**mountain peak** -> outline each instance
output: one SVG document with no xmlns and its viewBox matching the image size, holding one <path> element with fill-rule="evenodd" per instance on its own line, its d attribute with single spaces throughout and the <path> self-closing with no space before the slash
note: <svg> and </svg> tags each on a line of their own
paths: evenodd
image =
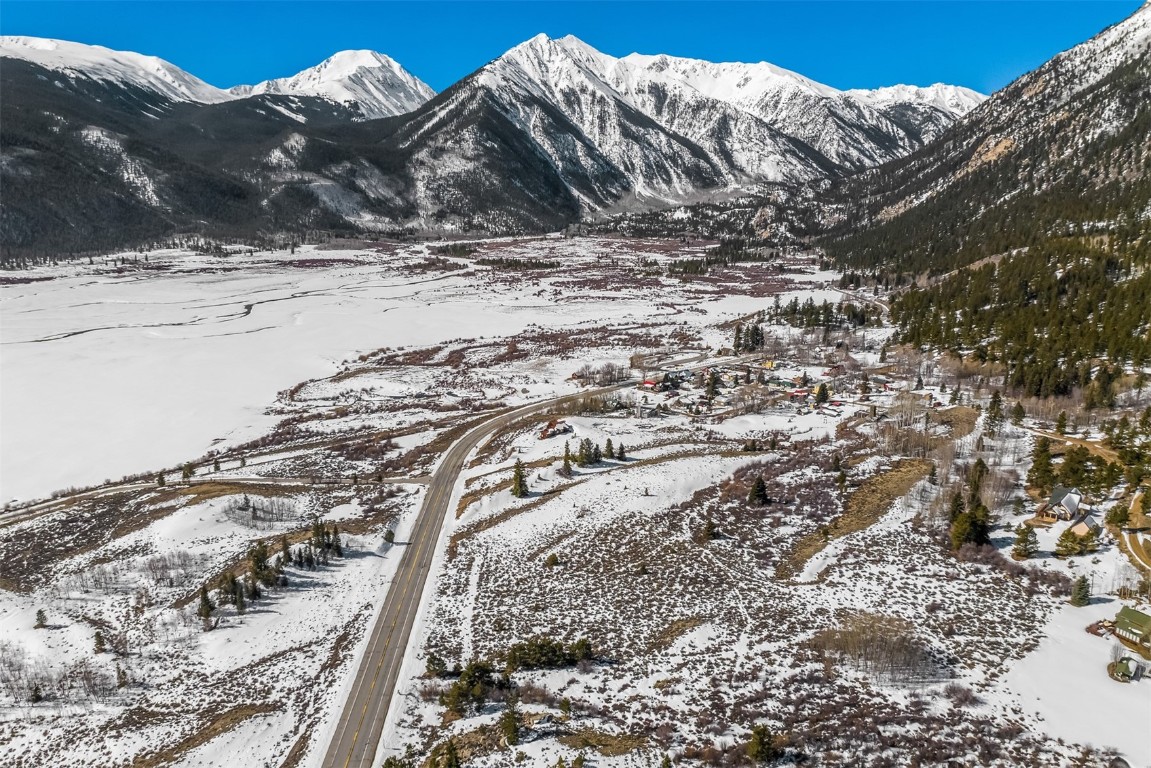
<svg viewBox="0 0 1151 768">
<path fill-rule="evenodd" d="M 369 50 L 345 50 L 334 54 L 315 66 L 288 77 L 265 81 L 253 86 L 243 85 L 232 87 L 229 92 L 237 97 L 264 94 L 285 94 L 323 97 L 339 103 L 356 105 L 366 119 L 394 116 L 412 111 L 436 95 L 432 89 L 385 54 Z"/>
<path fill-rule="evenodd" d="M 360 68 L 376 68 L 380 67 L 395 68 L 400 67 L 395 61 L 386 55 L 372 50 L 360 49 L 339 51 L 323 61 L 314 68 L 318 70 L 328 71 L 335 70 L 352 70 Z"/>
</svg>

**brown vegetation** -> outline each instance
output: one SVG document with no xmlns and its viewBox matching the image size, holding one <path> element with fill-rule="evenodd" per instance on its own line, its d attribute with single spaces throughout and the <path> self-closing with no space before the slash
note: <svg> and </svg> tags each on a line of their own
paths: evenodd
<svg viewBox="0 0 1151 768">
<path fill-rule="evenodd" d="M 896 500 L 908 493 L 912 487 L 929 473 L 932 463 L 922 459 L 903 459 L 896 463 L 891 470 L 868 479 L 848 497 L 844 513 L 822 529 L 810 533 L 799 539 L 791 552 L 777 570 L 777 578 L 784 579 L 792 578 L 801 571 L 808 560 L 822 550 L 829 541 L 866 529 L 879 520 Z"/>
<path fill-rule="evenodd" d="M 237 706 L 218 714 L 209 715 L 206 723 L 198 730 L 167 749 L 138 756 L 132 763 L 132 768 L 157 768 L 176 762 L 186 753 L 235 728 L 251 717 L 278 711 L 281 707 L 271 704 L 247 704 Z"/>
</svg>

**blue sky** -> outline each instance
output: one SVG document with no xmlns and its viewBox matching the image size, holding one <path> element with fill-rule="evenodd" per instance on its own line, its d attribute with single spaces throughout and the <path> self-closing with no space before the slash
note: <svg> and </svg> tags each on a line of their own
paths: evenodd
<svg viewBox="0 0 1151 768">
<path fill-rule="evenodd" d="M 243 2 L 180 0 L 175 2 L 76 0 L 0 0 L 0 33 L 60 38 L 161 56 L 215 85 L 225 86 L 290 75 L 344 49 L 367 48 L 385 52 L 439 91 L 539 31 L 556 37 L 571 33 L 609 54 L 662 53 L 721 61 L 769 61 L 839 88 L 874 87 L 896 83 L 952 82 L 988 93 L 1136 10 L 1143 0 L 792 0 L 725 2 L 623 2 L 618 0 L 549 2 L 543 0 L 424 2 L 321 1 Z"/>
</svg>

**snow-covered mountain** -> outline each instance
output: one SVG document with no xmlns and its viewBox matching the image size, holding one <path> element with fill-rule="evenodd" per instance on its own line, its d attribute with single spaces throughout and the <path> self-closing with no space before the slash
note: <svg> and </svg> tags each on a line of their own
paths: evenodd
<svg viewBox="0 0 1151 768">
<path fill-rule="evenodd" d="M 122 87 L 133 87 L 154 93 L 171 101 L 183 101 L 209 104 L 223 102 L 236 97 L 207 83 L 162 59 L 133 52 L 117 51 L 100 46 L 35 37 L 0 36 L 0 57 L 23 60 L 52 71 L 59 72 L 73 79 L 79 78 Z"/>
<path fill-rule="evenodd" d="M 679 115 L 705 112 L 711 101 L 721 102 L 761 121 L 784 134 L 803 141 L 836 164 L 852 169 L 868 167 L 899 157 L 931 140 L 941 130 L 979 104 L 986 97 L 966 88 L 939 84 L 926 88 L 898 85 L 876 90 L 841 91 L 768 63 L 718 63 L 660 55 L 632 54 L 612 62 L 608 75 L 612 83 L 641 103 L 673 120 Z M 708 126 L 677 125 L 691 135 L 705 133 Z M 909 107 L 920 113 L 908 119 L 897 116 Z"/>
<path fill-rule="evenodd" d="M 476 229 L 513 232 L 553 228 L 598 212 L 729 197 L 768 182 L 789 184 L 836 177 L 905 155 L 922 146 L 983 97 L 949 85 L 843 92 L 769 64 L 714 63 L 659 55 L 607 56 L 572 36 L 556 40 L 540 35 L 519 45 L 438 95 L 385 55 L 362 51 L 346 51 L 292 77 L 222 91 L 159 59 L 72 43 L 16 37 L 0 41 L 5 138 L 16 148 L 3 172 L 24 203 L 5 210 L 21 242 L 34 242 L 48 212 L 36 204 L 39 177 L 66 176 L 77 197 L 52 209 L 50 232 L 98 239 L 100 210 L 120 210 L 112 238 L 156 232 L 175 226 L 226 226 Z M 210 189 L 225 190 L 226 200 L 210 200 Z M 59 144 L 54 154 L 41 152 L 43 141 Z"/>
<path fill-rule="evenodd" d="M 865 172 L 837 184 L 841 205 L 828 210 L 853 233 L 843 241 L 843 252 L 867 265 L 893 258 L 914 269 L 950 268 L 959 263 L 1029 245 L 1038 233 L 1107 227 L 1116 222 L 1146 221 L 1151 212 L 1151 3 L 1146 3 L 1131 16 L 1017 79 L 959 120 L 936 142 L 922 151 L 881 168 Z"/>
<path fill-rule="evenodd" d="M 229 89 L 230 94 L 240 97 L 262 94 L 284 94 L 322 97 L 346 105 L 358 107 L 365 119 L 388 117 L 413 111 L 435 95 L 432 89 L 389 57 L 377 52 L 365 50 L 350 50 L 337 53 L 316 66 L 289 77 L 265 81 L 253 86 L 241 85 Z"/>
<path fill-rule="evenodd" d="M 343 51 L 322 62 L 291 77 L 265 81 L 256 85 L 239 85 L 226 90 L 211 85 L 164 60 L 132 52 L 116 51 L 104 47 L 43 38 L 0 36 L 0 57 L 18 59 L 66 75 L 70 80 L 80 79 L 154 94 L 168 101 L 213 104 L 267 94 L 323 98 L 349 109 L 364 119 L 394 116 L 412 111 L 434 96 L 433 90 L 386 55 L 370 51 Z"/>
<path fill-rule="evenodd" d="M 412 115 L 403 143 L 418 164 L 437 168 L 430 158 L 447 156 L 456 159 L 439 167 L 462 168 L 507 146 L 478 133 L 474 114 L 491 109 L 556 172 L 586 213 L 636 202 L 647 204 L 688 200 L 750 188 L 761 182 L 803 182 L 873 166 L 916 150 L 984 97 L 971 91 L 943 86 L 921 89 L 905 86 L 885 92 L 845 93 L 769 64 L 714 63 L 681 58 L 634 54 L 620 58 L 604 54 L 572 36 L 553 39 L 541 34 L 512 49 Z M 443 187 L 443 173 L 414 174 L 416 186 Z M 504 167 L 504 160 L 493 158 L 468 173 Z"/>
</svg>

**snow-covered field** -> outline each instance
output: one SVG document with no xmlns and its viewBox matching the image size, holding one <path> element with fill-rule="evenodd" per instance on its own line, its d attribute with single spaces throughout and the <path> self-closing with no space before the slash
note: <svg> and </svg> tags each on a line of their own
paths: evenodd
<svg viewBox="0 0 1151 768">
<path fill-rule="evenodd" d="M 85 264 L 30 271 L 0 287 L 0 494 L 26 499 L 133 473 L 148 473 L 139 487 L 63 502 L 37 518 L 9 524 L 0 547 L 0 738 L 0 764 L 120 765 L 147 758 L 180 766 L 319 766 L 368 628 L 397 565 L 399 549 L 385 543 L 386 529 L 404 541 L 439 453 L 474 419 L 502 408 L 579 392 L 573 374 L 660 352 L 663 370 L 683 368 L 731 344 L 732 322 L 769 307 L 773 298 L 841 302 L 833 273 L 814 271 L 778 280 L 743 267 L 692 281 L 652 275 L 652 263 L 698 255 L 703 245 L 592 239 L 486 243 L 467 258 L 422 245 L 216 256 L 171 252 L 149 254 L 147 264 Z M 1135 766 L 1151 766 L 1146 730 L 1151 683 L 1114 684 L 1105 673 L 1111 643 L 1083 629 L 1119 610 L 1113 589 L 1131 576 L 1117 545 L 1106 540 L 1097 555 L 1051 558 L 1058 529 L 1040 531 L 1040 556 L 1015 573 L 985 553 L 963 559 L 948 552 L 940 512 L 978 454 L 1001 486 L 1015 495 L 1030 434 L 1014 427 L 982 447 L 982 418 L 969 406 L 923 413 L 922 400 L 945 399 L 934 385 L 911 397 L 899 381 L 860 394 L 859 366 L 878 368 L 884 327 L 848 333 L 856 372 L 834 379 L 823 371 L 841 354 L 816 331 L 771 327 L 772 368 L 722 368 L 716 401 L 705 400 L 702 371 L 676 391 L 631 390 L 565 418 L 572 431 L 543 439 L 536 420 L 496 436 L 472 455 L 454 498 L 378 759 L 458 739 L 469 766 L 548 765 L 583 754 L 604 766 L 656 765 L 665 753 L 690 761 L 737 760 L 756 722 L 831 765 L 863 764 L 886 748 L 886 759 L 961 759 L 970 764 L 1094 764 L 1117 749 Z M 424 675 L 431 652 L 451 664 L 500 659 L 511 644 L 539 636 L 594 644 L 596 663 L 513 673 L 522 697 L 522 757 L 500 750 L 491 736 L 504 707 L 498 699 L 450 718 L 437 697 L 453 680 Z M 287 563 L 287 584 L 268 589 L 245 613 L 221 603 L 210 632 L 196 614 L 198 590 L 248 562 L 253 541 L 306 546 L 310 514 L 340 526 L 345 554 L 317 567 Z M 869 623 L 910 638 L 914 675 L 889 679 L 828 648 L 837 630 Z M 937 484 L 927 481 L 927 462 L 902 464 L 883 449 L 902 418 L 939 456 Z M 562 472 L 563 447 L 610 440 L 627 455 Z M 1098 596 L 1087 608 L 1069 608 L 1057 589 L 1079 573 L 1090 573 Z M 833 387 L 828 407 L 789 401 L 790 382 L 805 379 Z M 857 496 L 878 505 L 865 526 L 837 531 Z M 1006 550 L 1015 520 L 1001 499 L 993 544 Z M 480 257 L 563 264 L 534 270 L 475 264 Z M 248 495 L 284 512 L 274 520 L 246 516 Z M 517 499 L 509 489 L 516 460 L 524 463 L 529 494 Z M 199 485 L 174 485 L 183 462 L 194 462 Z M 765 480 L 765 504 L 747 500 L 756 476 Z M 114 649 L 94 654 L 97 630 Z M 158 469 L 167 469 L 168 487 L 153 484 Z"/>
<path fill-rule="evenodd" d="M 225 258 L 178 252 L 153 252 L 148 261 L 119 268 L 82 264 L 28 270 L 13 277 L 49 280 L 0 285 L 0 500 L 39 498 L 65 487 L 85 486 L 127 474 L 169 467 L 200 456 L 210 448 L 242 442 L 265 432 L 276 420 L 264 412 L 280 391 L 302 380 L 337 373 L 342 362 L 377 348 L 436 344 L 452 338 L 515 335 L 533 323 L 554 328 L 669 317 L 682 311 L 669 303 L 681 291 L 675 284 L 660 294 L 614 283 L 600 295 L 562 293 L 563 278 L 547 278 L 544 284 L 521 272 L 493 279 L 488 271 L 422 272 L 410 268 L 428 256 L 429 247 L 420 245 L 382 254 L 365 248 L 345 251 L 302 248 L 295 253 L 236 254 Z M 553 241 L 512 248 L 508 255 L 521 259 L 528 253 L 590 263 L 614 254 L 613 243 L 596 240 Z M 692 300 L 706 312 L 679 316 L 695 324 L 764 305 L 740 295 Z"/>
</svg>

